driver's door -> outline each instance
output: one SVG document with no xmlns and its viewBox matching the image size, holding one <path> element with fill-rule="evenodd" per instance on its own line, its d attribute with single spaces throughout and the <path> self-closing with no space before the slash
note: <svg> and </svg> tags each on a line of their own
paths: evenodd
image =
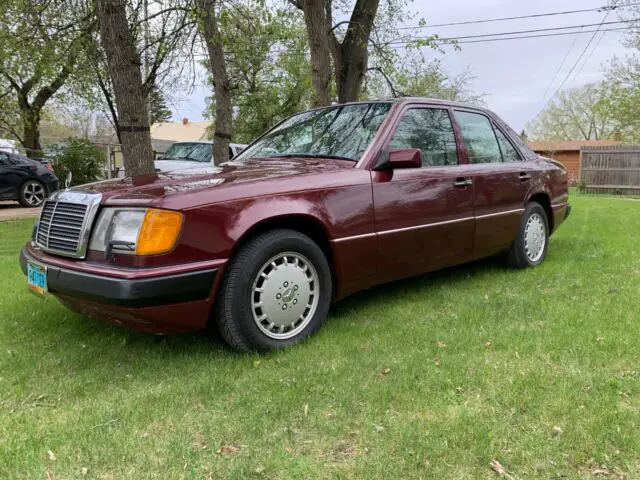
<svg viewBox="0 0 640 480">
<path fill-rule="evenodd" d="M 467 261 L 473 254 L 474 219 L 473 214 L 473 187 L 465 173 L 466 165 L 459 165 L 456 140 L 449 109 L 440 107 L 407 106 L 399 118 L 394 131 L 388 140 L 387 149 L 402 148 L 418 148 L 422 151 L 423 167 L 372 172 L 372 178 L 376 233 L 378 237 L 378 269 L 380 282 L 384 282 L 425 272 Z"/>
</svg>

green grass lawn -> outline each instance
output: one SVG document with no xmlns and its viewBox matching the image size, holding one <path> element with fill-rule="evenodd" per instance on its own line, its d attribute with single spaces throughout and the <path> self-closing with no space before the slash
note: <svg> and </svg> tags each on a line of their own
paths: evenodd
<svg viewBox="0 0 640 480">
<path fill-rule="evenodd" d="M 335 304 L 325 327 L 307 343 L 267 356 L 235 355 L 204 334 L 156 337 L 113 327 L 68 312 L 52 298 L 42 300 L 28 293 L 16 257 L 20 246 L 29 236 L 32 221 L 0 223 L 0 478 L 54 479 L 305 478 L 431 478 L 436 479 L 499 478 L 488 466 L 494 458 L 515 478 L 640 478 L 640 202 L 575 195 L 571 217 L 552 238 L 546 262 L 538 268 L 522 271 L 508 270 L 491 260 L 373 289 Z"/>
</svg>

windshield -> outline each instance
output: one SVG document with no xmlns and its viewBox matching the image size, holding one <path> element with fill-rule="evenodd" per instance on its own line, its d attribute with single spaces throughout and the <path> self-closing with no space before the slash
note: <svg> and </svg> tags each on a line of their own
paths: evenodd
<svg viewBox="0 0 640 480">
<path fill-rule="evenodd" d="M 205 163 L 211 163 L 213 156 L 211 144 L 203 143 L 197 143 L 182 142 L 171 145 L 161 160 L 184 161 L 195 161 Z"/>
<path fill-rule="evenodd" d="M 382 122 L 386 117 L 391 107 L 390 103 L 368 103 L 331 107 L 302 113 L 288 119 L 269 132 L 255 144 L 244 151 L 237 158 L 244 159 L 259 157 L 304 156 L 339 158 L 358 161 L 373 139 Z"/>
</svg>

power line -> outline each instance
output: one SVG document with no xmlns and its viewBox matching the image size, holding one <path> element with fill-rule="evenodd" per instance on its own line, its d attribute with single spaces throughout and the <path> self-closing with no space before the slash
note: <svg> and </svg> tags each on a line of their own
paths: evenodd
<svg viewBox="0 0 640 480">
<path fill-rule="evenodd" d="M 591 50 L 592 51 L 588 54 L 586 59 L 579 68 L 574 75 L 572 81 L 576 79 L 580 74 L 595 52 L 603 38 L 606 34 L 606 30 L 601 30 L 602 34 L 598 39 Z"/>
<path fill-rule="evenodd" d="M 433 43 L 436 45 L 446 45 L 455 42 L 460 44 L 478 43 L 505 40 L 512 40 L 528 38 L 541 38 L 549 36 L 568 35 L 601 31 L 601 27 L 605 25 L 615 25 L 632 23 L 640 21 L 639 17 L 634 19 L 578 25 L 567 25 L 558 27 L 491 33 L 473 35 L 450 37 L 445 37 L 434 39 Z M 395 46 L 403 46 L 410 45 L 413 41 L 422 40 L 428 40 L 432 37 L 409 37 L 406 39 L 400 39 L 389 42 L 388 45 Z M 557 32 L 564 30 L 572 30 L 598 26 L 598 30 L 587 30 L 564 32 Z M 270 53 L 289 53 L 289 48 L 270 50 Z M 244 43 L 247 47 L 247 51 L 252 50 L 256 45 L 249 43 Z M 615 31 L 624 30 L 628 28 L 612 28 L 605 31 Z M 553 32 L 536 35 L 528 35 L 535 34 L 542 32 Z M 244 42 L 236 42 L 236 45 L 243 45 Z M 204 53 L 202 56 L 207 57 Z"/>
<path fill-rule="evenodd" d="M 574 37 L 569 48 L 562 61 L 556 70 L 554 75 L 552 79 L 547 86 L 543 95 L 540 102 L 544 101 L 549 90 L 555 81 L 559 73 L 564 65 L 570 54 L 580 34 L 585 32 L 578 31 Z"/>
<path fill-rule="evenodd" d="M 634 19 L 594 23 L 590 24 L 568 25 L 557 27 L 552 27 L 537 29 L 524 30 L 504 32 L 479 34 L 475 35 L 449 37 L 445 37 L 436 39 L 437 42 L 443 42 L 490 37 L 504 36 L 530 33 L 549 32 L 559 30 L 566 30 L 598 26 L 600 28 L 605 25 L 632 23 L 640 21 L 640 18 L 634 18 Z M 427 40 L 431 37 L 414 37 L 415 40 Z M 399 43 L 408 43 L 404 40 L 399 40 L 395 42 L 390 42 L 390 44 Z M 570 32 L 570 34 L 576 33 L 578 32 Z"/>
<path fill-rule="evenodd" d="M 490 42 L 535 38 L 553 37 L 556 36 L 576 35 L 589 33 L 608 32 L 624 31 L 633 29 L 633 27 L 618 27 L 620 28 L 600 29 L 586 30 L 575 32 L 562 32 L 542 34 L 532 35 L 528 35 L 509 37 L 491 38 L 487 39 L 462 41 L 456 43 L 460 44 L 485 43 Z M 447 43 L 437 44 L 438 45 L 447 45 Z"/>
<path fill-rule="evenodd" d="M 640 2 L 622 6 L 603 6 L 594 8 L 564 11 L 542 13 L 518 16 L 493 18 L 477 20 L 445 23 L 430 25 L 426 25 L 403 27 L 399 27 L 398 30 L 420 29 L 464 25 L 486 23 L 513 20 L 554 16 L 590 12 L 602 12 L 606 11 L 609 12 L 618 8 L 625 8 L 640 5 Z"/>
<path fill-rule="evenodd" d="M 483 43 L 503 41 L 508 41 L 526 39 L 573 35 L 586 34 L 596 32 L 616 32 L 629 30 L 634 27 L 618 27 L 620 28 L 615 28 L 596 30 L 597 29 L 574 32 L 562 32 L 519 36 L 472 40 L 458 42 L 458 44 L 466 44 Z M 304 57 L 307 53 L 303 52 L 293 52 L 286 49 L 281 50 L 274 50 L 268 53 L 278 53 L 279 55 Z M 410 41 L 405 43 L 392 45 L 391 48 L 398 50 L 410 45 Z M 448 43 L 436 44 L 439 45 L 448 45 Z M 233 52 L 224 52 L 228 54 Z"/>
<path fill-rule="evenodd" d="M 586 52 L 596 36 L 600 30 L 600 26 L 605 24 L 607 18 L 612 10 L 610 8 L 607 12 L 603 18 L 599 27 L 598 27 L 590 38 L 588 42 L 578 58 L 569 71 L 558 88 L 545 104 L 541 111 L 544 110 L 551 100 L 558 94 L 565 84 Z M 612 5 L 612 9 L 616 6 Z"/>
<path fill-rule="evenodd" d="M 605 29 L 597 29 L 563 32 L 559 32 L 529 35 L 521 35 L 508 37 L 486 38 L 467 40 L 463 39 L 469 37 L 450 37 L 445 39 L 439 39 L 433 43 L 437 46 L 444 46 L 448 45 L 453 41 L 459 44 L 467 44 L 517 40 L 524 39 L 586 34 L 597 32 L 617 32 L 630 30 L 636 28 L 632 26 L 621 27 Z M 294 52 L 287 48 L 270 50 L 266 53 L 271 54 L 278 54 L 298 56 L 304 56 L 309 52 Z M 391 42 L 391 48 L 397 49 L 404 48 L 407 46 L 412 45 L 412 41 L 408 40 L 401 41 Z M 194 54 L 193 56 L 197 58 L 207 58 L 207 54 Z M 503 34 L 487 34 L 480 37 L 491 37 L 497 35 L 505 35 Z M 233 54 L 233 51 L 225 51 L 225 54 Z M 458 38 L 462 38 L 462 41 L 457 41 Z"/>
</svg>

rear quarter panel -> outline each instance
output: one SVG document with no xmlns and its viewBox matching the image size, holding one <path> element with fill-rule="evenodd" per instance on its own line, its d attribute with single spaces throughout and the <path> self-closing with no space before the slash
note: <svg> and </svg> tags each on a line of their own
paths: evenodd
<svg viewBox="0 0 640 480">
<path fill-rule="evenodd" d="M 548 197 L 550 205 L 551 213 L 549 220 L 550 233 L 554 232 L 564 220 L 568 204 L 568 178 L 567 173 L 564 169 L 557 166 L 552 163 L 542 159 L 538 159 L 534 163 L 537 167 L 533 176 L 533 180 L 527 200 L 538 194 L 543 193 Z"/>
</svg>

